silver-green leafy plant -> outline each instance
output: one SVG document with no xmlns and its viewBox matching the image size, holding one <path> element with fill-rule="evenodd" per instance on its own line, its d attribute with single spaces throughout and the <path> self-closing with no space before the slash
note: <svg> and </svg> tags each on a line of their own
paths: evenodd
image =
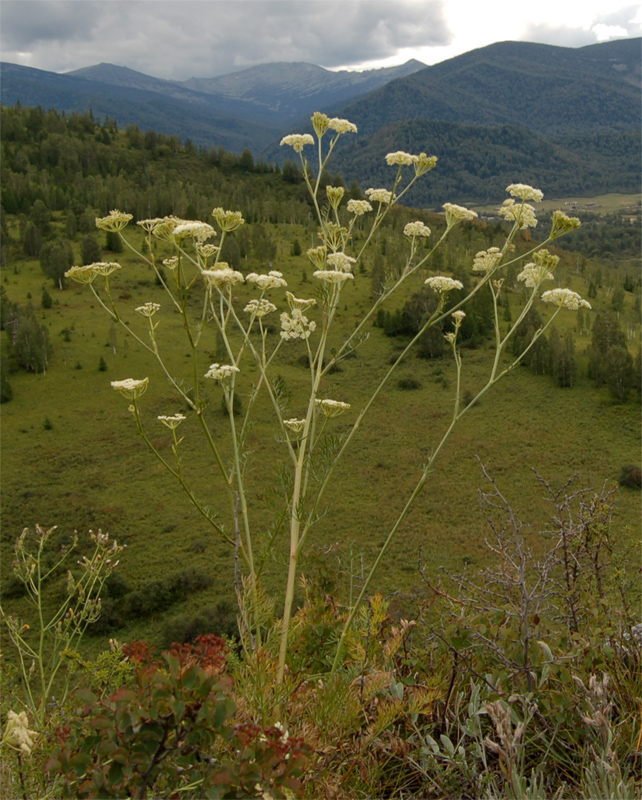
<svg viewBox="0 0 642 800">
<path fill-rule="evenodd" d="M 304 179 L 317 216 L 318 241 L 307 251 L 318 283 L 315 297 L 299 298 L 287 289 L 287 277 L 277 270 L 244 275 L 220 259 L 226 237 L 245 223 L 240 212 L 215 208 L 212 214 L 220 232 L 217 246 L 211 242 L 218 232 L 208 223 L 171 217 L 141 220 L 136 223 L 147 232 L 145 255 L 136 251 L 121 232 L 133 217 L 117 210 L 96 221 L 99 228 L 120 234 L 125 244 L 153 268 L 167 295 L 169 306 L 181 315 L 192 359 L 191 387 L 171 370 L 159 336 L 160 304 L 148 302 L 136 309 L 146 320 L 148 338 L 125 323 L 110 289 L 110 276 L 121 268 L 116 262 L 101 262 L 72 268 L 65 275 L 87 284 L 108 315 L 147 350 L 194 416 L 229 495 L 229 521 L 225 525 L 189 486 L 182 467 L 179 428 L 186 418 L 181 412 L 157 418 L 173 432 L 172 458 L 166 458 L 154 445 L 141 419 L 140 400 L 148 385 L 148 378 L 113 381 L 112 386 L 128 400 L 138 430 L 153 454 L 179 482 L 193 504 L 218 534 L 234 546 L 245 589 L 242 613 L 253 632 L 252 641 L 261 642 L 259 581 L 271 548 L 260 546 L 248 503 L 248 472 L 246 468 L 246 443 L 253 408 L 260 393 L 266 395 L 274 413 L 274 423 L 290 463 L 286 502 L 280 518 L 289 528 L 287 571 L 280 628 L 278 683 L 284 678 L 295 589 L 301 556 L 315 524 L 323 514 L 323 505 L 335 472 L 371 408 L 403 359 L 430 327 L 449 319 L 452 330 L 445 334 L 456 364 L 457 380 L 450 421 L 420 472 L 420 477 L 389 532 L 351 608 L 338 643 L 333 670 L 341 663 L 347 635 L 372 579 L 457 423 L 480 398 L 517 365 L 563 308 L 577 310 L 589 304 L 569 289 L 552 289 L 541 294 L 542 283 L 552 279 L 559 259 L 543 246 L 580 225 L 578 220 L 556 211 L 548 238 L 523 256 L 515 256 L 513 243 L 519 231 L 536 226 L 535 208 L 527 201 L 541 201 L 542 192 L 524 184 L 512 184 L 500 213 L 510 226 L 503 248 L 492 247 L 476 255 L 471 269 L 479 279 L 466 297 L 448 306 L 449 293 L 463 288 L 462 283 L 446 275 L 426 275 L 430 258 L 458 224 L 476 219 L 476 213 L 459 205 L 444 203 L 446 229 L 432 248 L 424 247 L 432 232 L 421 220 L 406 225 L 407 256 L 402 270 L 389 271 L 380 292 L 349 334 L 336 344 L 336 315 L 346 287 L 392 207 L 400 202 L 417 181 L 436 166 L 437 157 L 400 151 L 387 154 L 386 163 L 397 170 L 390 189 L 369 188 L 364 199 L 346 199 L 343 186 L 323 186 L 322 181 L 330 156 L 341 136 L 358 132 L 354 123 L 316 112 L 311 119 L 315 134 L 291 134 L 280 143 L 293 148 L 300 158 Z M 350 403 L 323 394 L 322 380 L 341 361 L 352 354 L 368 337 L 366 330 L 383 304 L 418 276 L 437 296 L 437 306 L 382 378 L 374 380 L 370 396 L 342 436 L 332 434 L 334 417 L 354 413 Z M 462 366 L 458 337 L 467 304 L 484 287 L 489 287 L 494 308 L 495 355 L 486 383 L 469 402 L 460 393 Z M 309 371 L 307 400 L 296 417 L 287 416 L 279 381 L 271 378 L 279 355 L 295 339 L 305 344 Z M 500 326 L 499 301 L 505 268 L 526 261 L 518 277 L 529 291 L 527 302 L 506 334 Z M 230 467 L 206 417 L 203 386 L 208 380 L 219 384 L 223 390 L 233 457 Z M 508 346 L 522 320 L 539 297 L 555 306 L 555 312 L 518 357 L 509 356 Z M 205 370 L 199 348 L 205 328 L 213 325 L 225 352 L 224 363 L 213 363 Z M 248 358 L 258 367 L 260 377 L 247 400 L 244 414 L 238 418 L 237 382 Z M 277 302 L 281 302 L 279 341 L 271 346 L 265 317 L 278 312 Z M 353 230 L 371 220 L 362 244 L 353 248 Z M 256 297 L 239 302 L 239 285 L 253 286 Z M 156 254 L 160 242 L 172 247 L 173 254 L 159 263 Z M 305 147 L 317 149 L 314 169 L 303 154 Z M 279 524 L 274 526 L 270 541 L 275 542 Z"/>
<path fill-rule="evenodd" d="M 17 579 L 24 585 L 26 598 L 34 613 L 28 622 L 8 612 L 0 604 L 0 617 L 4 622 L 18 654 L 26 707 L 36 722 L 37 729 L 42 732 L 47 718 L 47 706 L 55 689 L 59 703 L 64 702 L 70 686 L 70 670 L 65 668 L 73 663 L 66 658 L 76 650 L 89 625 L 99 619 L 101 608 L 100 594 L 106 580 L 118 566 L 118 557 L 124 547 L 101 531 L 88 533 L 94 550 L 72 564 L 70 560 L 76 553 L 78 542 L 77 533 L 70 545 L 63 545 L 51 559 L 51 546 L 55 527 L 46 529 L 36 524 L 34 532 L 26 527 L 16 541 L 13 571 Z M 47 585 L 66 570 L 66 582 L 62 601 L 52 609 Z"/>
</svg>

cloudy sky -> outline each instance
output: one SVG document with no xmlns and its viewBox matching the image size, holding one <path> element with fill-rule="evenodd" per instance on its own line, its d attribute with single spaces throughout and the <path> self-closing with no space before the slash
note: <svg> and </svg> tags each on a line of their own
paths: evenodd
<svg viewBox="0 0 642 800">
<path fill-rule="evenodd" d="M 642 3 L 629 0 L 539 0 L 532 2 L 501 0 L 4 0 L 0 4 L 1 60 L 60 73 L 102 62 L 125 66 L 160 78 L 182 80 L 192 77 L 211 77 L 262 63 L 277 61 L 307 61 L 332 69 L 355 69 L 400 64 L 413 57 L 429 65 L 496 41 L 521 40 L 573 47 L 642 35 Z"/>
</svg>

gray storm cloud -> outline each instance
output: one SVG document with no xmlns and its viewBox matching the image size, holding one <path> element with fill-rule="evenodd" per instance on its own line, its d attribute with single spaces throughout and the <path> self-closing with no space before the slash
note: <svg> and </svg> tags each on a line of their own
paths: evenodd
<svg viewBox="0 0 642 800">
<path fill-rule="evenodd" d="M 47 70 L 62 72 L 104 61 L 119 64 L 162 78 L 209 77 L 257 64 L 275 61 L 306 61 L 329 67 L 362 63 L 394 56 L 401 48 L 448 45 L 453 37 L 446 23 L 442 0 L 351 0 L 319 2 L 315 0 L 216 0 L 157 2 L 150 0 L 115 1 L 69 0 L 58 2 L 50 0 L 3 0 L 0 6 L 3 59 Z"/>
</svg>

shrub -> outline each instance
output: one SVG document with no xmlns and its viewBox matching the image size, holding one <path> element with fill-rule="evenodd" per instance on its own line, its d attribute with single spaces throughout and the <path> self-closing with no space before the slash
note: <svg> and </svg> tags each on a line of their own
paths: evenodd
<svg viewBox="0 0 642 800">
<path fill-rule="evenodd" d="M 411 377 L 404 377 L 399 380 L 397 384 L 398 388 L 402 390 L 408 391 L 421 389 L 422 385 L 420 381 L 415 378 Z"/>
<path fill-rule="evenodd" d="M 618 481 L 619 485 L 627 487 L 627 488 L 640 489 L 642 484 L 642 477 L 640 465 L 628 464 L 622 466 L 621 473 Z"/>
</svg>

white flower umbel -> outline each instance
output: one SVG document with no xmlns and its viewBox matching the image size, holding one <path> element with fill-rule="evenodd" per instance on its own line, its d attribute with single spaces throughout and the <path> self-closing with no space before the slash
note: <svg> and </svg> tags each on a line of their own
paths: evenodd
<svg viewBox="0 0 642 800">
<path fill-rule="evenodd" d="M 152 302 L 146 302 L 145 304 L 134 309 L 139 313 L 146 317 L 150 318 L 160 309 L 160 305 L 156 303 Z"/>
<path fill-rule="evenodd" d="M 286 297 L 291 310 L 295 310 L 305 311 L 309 308 L 313 306 L 317 303 L 316 299 L 303 299 L 295 297 L 290 291 L 286 291 Z"/>
<path fill-rule="evenodd" d="M 477 213 L 471 210 L 459 205 L 451 203 L 445 203 L 443 206 L 445 213 L 447 228 L 449 228 L 461 221 L 472 221 L 478 217 Z"/>
<path fill-rule="evenodd" d="M 341 251 L 336 253 L 332 253 L 327 256 L 327 263 L 336 270 L 344 272 L 350 272 L 354 263 L 356 263 L 356 259 L 347 255 Z"/>
<path fill-rule="evenodd" d="M 174 238 L 178 241 L 188 238 L 193 238 L 201 242 L 203 242 L 212 237 L 218 235 L 212 226 L 206 223 L 198 221 L 185 221 L 175 227 L 173 233 Z"/>
<path fill-rule="evenodd" d="M 108 216 L 101 218 L 95 218 L 95 223 L 97 228 L 110 232 L 117 232 L 121 230 L 133 219 L 133 215 L 125 213 L 116 209 L 111 211 Z"/>
<path fill-rule="evenodd" d="M 218 288 L 222 288 L 245 282 L 244 276 L 239 272 L 232 269 L 224 262 L 219 262 L 218 268 L 211 270 L 202 270 L 201 273 L 208 285 Z"/>
<path fill-rule="evenodd" d="M 554 280 L 554 275 L 546 268 L 531 262 L 524 266 L 523 270 L 517 275 L 517 280 L 523 282 L 527 288 L 533 288 L 537 286 L 544 280 Z"/>
<path fill-rule="evenodd" d="M 305 145 L 314 145 L 314 138 L 309 134 L 289 134 L 282 138 L 280 145 L 284 145 L 291 146 L 296 152 L 301 153 Z"/>
<path fill-rule="evenodd" d="M 78 282 L 87 284 L 92 282 L 97 276 L 107 277 L 115 271 L 121 269 L 121 265 L 116 262 L 96 262 L 83 266 L 74 266 L 65 272 L 65 276 Z"/>
<path fill-rule="evenodd" d="M 213 209 L 212 214 L 215 218 L 217 223 L 222 231 L 229 232 L 233 231 L 246 223 L 240 211 L 231 211 L 218 207 Z"/>
<path fill-rule="evenodd" d="M 473 262 L 473 271 L 486 273 L 491 271 L 498 265 L 502 258 L 502 254 L 499 248 L 495 247 L 491 247 L 484 251 L 479 251 L 475 256 Z"/>
<path fill-rule="evenodd" d="M 245 312 L 257 317 L 261 318 L 276 311 L 277 307 L 266 299 L 252 299 L 244 308 Z"/>
<path fill-rule="evenodd" d="M 286 312 L 281 313 L 280 317 L 281 323 L 281 330 L 280 335 L 283 340 L 306 339 L 316 330 L 316 322 L 310 320 L 304 315 L 300 309 L 294 308 L 289 316 Z"/>
<path fill-rule="evenodd" d="M 284 421 L 283 420 L 283 424 L 295 433 L 300 433 L 303 429 L 305 425 L 305 419 L 292 418 Z"/>
<path fill-rule="evenodd" d="M 447 276 L 435 276 L 426 279 L 425 283 L 428 287 L 441 294 L 454 290 L 458 290 L 463 289 L 463 283 Z"/>
<path fill-rule="evenodd" d="M 96 262 L 89 266 L 91 266 L 96 270 L 98 274 L 104 277 L 107 277 L 114 272 L 121 269 L 121 265 L 116 262 Z"/>
<path fill-rule="evenodd" d="M 518 183 L 507 186 L 506 190 L 511 196 L 526 201 L 531 200 L 537 202 L 541 201 L 543 198 L 543 192 L 529 185 Z"/>
<path fill-rule="evenodd" d="M 72 267 L 64 273 L 65 277 L 83 284 L 90 284 L 98 277 L 99 273 L 93 265 L 79 266 L 74 266 Z"/>
<path fill-rule="evenodd" d="M 456 329 L 460 328 L 466 313 L 462 310 L 457 310 L 452 312 L 451 316 L 454 320 Z"/>
<path fill-rule="evenodd" d="M 135 400 L 144 394 L 148 387 L 149 380 L 147 377 L 139 380 L 130 378 L 118 381 L 112 381 L 111 386 L 114 390 L 118 391 L 122 396 L 129 400 Z"/>
<path fill-rule="evenodd" d="M 350 404 L 340 401 L 329 399 L 320 399 L 316 398 L 315 402 L 317 409 L 325 416 L 329 418 L 338 416 L 351 408 Z"/>
<path fill-rule="evenodd" d="M 164 266 L 171 270 L 175 270 L 178 265 L 179 261 L 178 256 L 173 256 L 163 260 L 162 263 Z"/>
<path fill-rule="evenodd" d="M 392 202 L 393 196 L 392 192 L 382 188 L 368 188 L 365 193 L 369 198 L 373 202 L 377 202 L 383 204 L 389 204 Z"/>
<path fill-rule="evenodd" d="M 364 200 L 358 200 L 352 199 L 348 201 L 346 208 L 348 212 L 356 216 L 360 216 L 373 210 L 372 205 L 368 201 Z"/>
<path fill-rule="evenodd" d="M 283 278 L 281 272 L 273 270 L 266 274 L 249 273 L 246 277 L 246 282 L 256 284 L 260 289 L 264 291 L 268 289 L 284 287 L 287 286 L 287 282 Z"/>
<path fill-rule="evenodd" d="M 176 227 L 187 221 L 171 215 L 161 218 L 154 218 L 137 221 L 137 224 L 159 239 L 173 243 L 173 233 Z"/>
<path fill-rule="evenodd" d="M 411 222 L 406 224 L 403 232 L 406 237 L 429 237 L 431 234 L 431 229 L 422 222 L 417 220 L 416 222 Z"/>
<path fill-rule="evenodd" d="M 550 303 L 559 307 L 575 311 L 582 309 L 582 308 L 591 309 L 591 305 L 578 294 L 567 288 L 556 288 L 543 293 L 541 297 L 543 302 Z"/>
<path fill-rule="evenodd" d="M 224 383 L 229 382 L 235 374 L 240 372 L 239 368 L 233 365 L 229 365 L 214 363 L 211 364 L 207 373 L 205 373 L 205 377 Z"/>
<path fill-rule="evenodd" d="M 328 123 L 328 128 L 340 134 L 347 133 L 357 133 L 358 131 L 357 126 L 346 119 L 338 118 L 331 118 Z"/>
<path fill-rule="evenodd" d="M 385 157 L 386 163 L 390 166 L 396 165 L 401 166 L 410 166 L 414 164 L 416 157 L 404 151 L 396 151 L 387 154 Z"/>
<path fill-rule="evenodd" d="M 538 222 L 535 213 L 535 208 L 527 203 L 516 203 L 514 199 L 506 199 L 499 211 L 499 215 L 508 221 L 516 222 L 521 230 L 537 227 Z"/>
<path fill-rule="evenodd" d="M 348 272 L 344 272 L 336 270 L 318 270 L 313 273 L 313 276 L 322 281 L 331 284 L 343 284 L 345 281 L 354 279 L 354 275 Z"/>
<path fill-rule="evenodd" d="M 34 740 L 37 735 L 37 732 L 29 728 L 29 722 L 26 710 L 16 713 L 11 709 L 7 713 L 5 728 L 2 738 L 2 743 L 29 756 L 34 746 Z"/>
<path fill-rule="evenodd" d="M 177 413 L 173 415 L 161 415 L 157 417 L 159 421 L 172 430 L 175 430 L 181 422 L 183 422 L 186 418 L 186 416 L 180 413 Z"/>
</svg>

